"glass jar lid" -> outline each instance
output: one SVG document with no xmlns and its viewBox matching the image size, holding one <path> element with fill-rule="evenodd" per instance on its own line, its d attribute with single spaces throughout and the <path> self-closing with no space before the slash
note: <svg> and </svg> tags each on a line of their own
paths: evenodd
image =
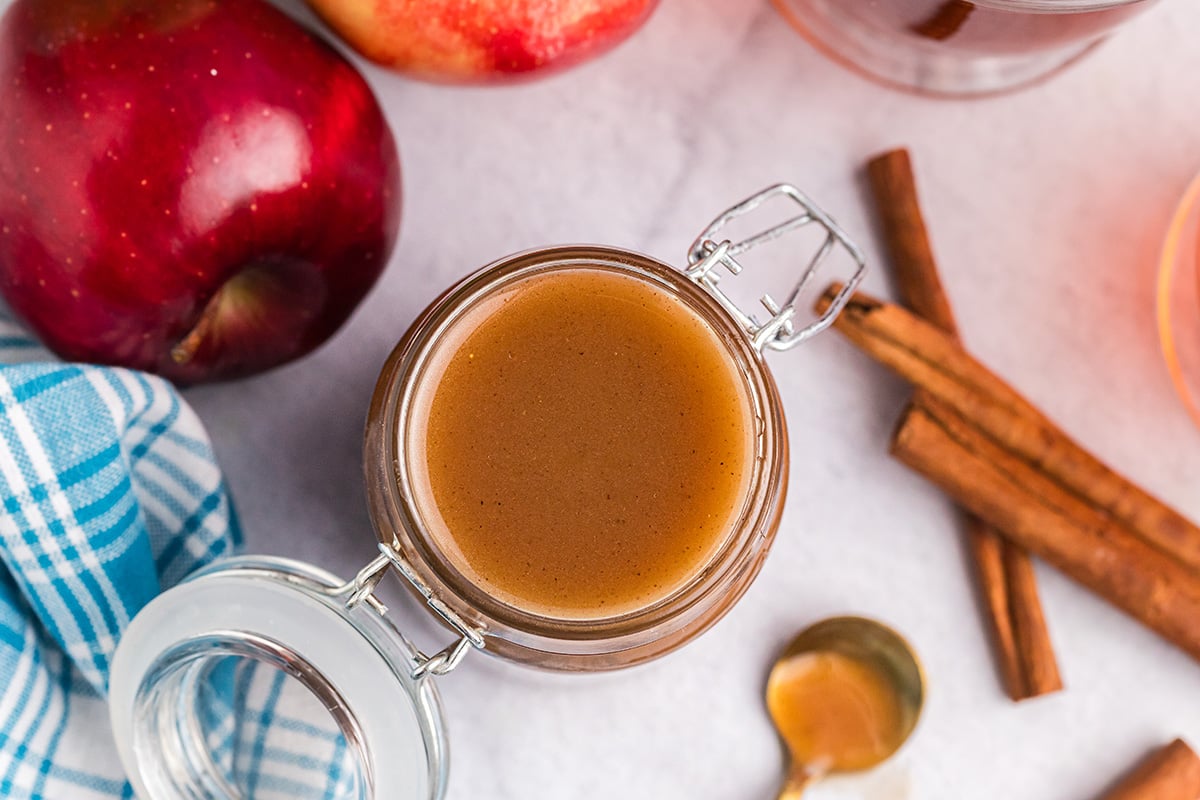
<svg viewBox="0 0 1200 800">
<path fill-rule="evenodd" d="M 137 615 L 123 637 L 113 662 L 110 696 L 111 723 L 122 763 L 138 796 L 157 800 L 259 797 L 435 800 L 444 794 L 447 770 L 445 732 L 439 697 L 431 676 L 443 671 L 451 653 L 428 659 L 398 631 L 371 592 L 383 572 L 382 557 L 348 584 L 310 565 L 275 558 L 235 558 L 203 570 L 155 599 Z"/>
</svg>

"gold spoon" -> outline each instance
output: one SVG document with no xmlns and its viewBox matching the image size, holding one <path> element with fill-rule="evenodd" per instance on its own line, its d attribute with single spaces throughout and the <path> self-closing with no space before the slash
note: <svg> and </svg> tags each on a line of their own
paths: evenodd
<svg viewBox="0 0 1200 800">
<path fill-rule="evenodd" d="M 859 617 L 839 617 L 818 622 L 795 637 L 774 665 L 766 685 L 767 707 L 791 757 L 787 778 L 777 800 L 798 800 L 808 785 L 830 773 L 855 772 L 870 769 L 894 754 L 913 732 L 924 702 L 924 681 L 921 667 L 909 644 L 893 630 L 877 622 Z"/>
</svg>

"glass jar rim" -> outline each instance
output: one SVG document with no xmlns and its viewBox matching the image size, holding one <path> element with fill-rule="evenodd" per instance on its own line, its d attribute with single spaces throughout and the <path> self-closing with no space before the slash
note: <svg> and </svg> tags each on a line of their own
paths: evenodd
<svg viewBox="0 0 1200 800">
<path fill-rule="evenodd" d="M 547 248 L 511 255 L 478 271 L 447 291 L 418 318 L 393 352 L 383 370 L 369 411 L 364 452 L 369 504 L 380 541 L 399 550 L 438 599 L 485 631 L 489 650 L 514 660 L 543 663 L 548 654 L 565 669 L 600 669 L 626 666 L 634 642 L 652 630 L 667 650 L 673 637 L 741 575 L 743 563 L 753 563 L 768 543 L 752 533 L 763 528 L 763 520 L 777 515 L 781 499 L 780 472 L 786 470 L 786 437 L 781 404 L 764 360 L 736 319 L 685 273 L 660 261 L 632 251 L 604 246 L 577 245 Z M 415 502 L 403 450 L 414 396 L 437 341 L 474 304 L 529 275 L 572 268 L 607 269 L 646 280 L 684 302 L 720 335 L 744 381 L 756 424 L 754 475 L 740 515 L 724 545 L 690 581 L 665 598 L 636 611 L 608 618 L 579 620 L 541 616 L 515 607 L 495 598 L 456 568 L 438 547 Z M 642 643 L 646 659 L 658 654 L 653 643 Z"/>
<path fill-rule="evenodd" d="M 122 765 L 139 795 L 164 799 L 194 797 L 193 789 L 221 784 L 223 774 L 211 760 L 203 728 L 193 714 L 206 683 L 197 676 L 220 659 L 231 657 L 266 664 L 297 681 L 325 707 L 358 767 L 359 786 L 370 796 L 436 800 L 444 795 L 448 772 L 445 723 L 437 688 L 428 674 L 417 675 L 412 671 L 422 656 L 377 603 L 348 602 L 345 583 L 314 565 L 282 558 L 242 556 L 220 561 L 186 577 L 182 582 L 154 599 L 137 615 L 125 633 L 114 658 L 109 694 L 110 720 Z"/>
<path fill-rule="evenodd" d="M 1197 244 L 1200 240 L 1200 172 L 1188 184 L 1176 207 L 1161 248 L 1156 291 L 1156 307 L 1159 344 L 1169 376 L 1189 416 L 1200 426 L 1200 257 L 1197 253 Z"/>
<path fill-rule="evenodd" d="M 1150 1 L 1151 0 L 971 0 L 972 5 L 1003 11 L 1053 14 L 1074 13 L 1083 13 L 1113 9 Z"/>
</svg>

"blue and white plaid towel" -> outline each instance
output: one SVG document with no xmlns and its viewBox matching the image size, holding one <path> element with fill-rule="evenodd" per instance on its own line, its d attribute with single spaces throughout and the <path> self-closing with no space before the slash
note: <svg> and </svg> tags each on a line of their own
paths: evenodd
<svg viewBox="0 0 1200 800">
<path fill-rule="evenodd" d="M 241 542 L 236 518 L 206 435 L 197 417 L 165 380 L 126 370 L 59 364 L 7 318 L 0 318 L 0 609 L 0 797 L 12 800 L 84 800 L 133 797 L 117 760 L 104 701 L 112 655 L 123 630 L 147 602 L 194 570 L 232 552 Z M 216 761 L 248 797 L 336 798 L 344 787 L 338 765 L 344 755 L 341 738 L 303 720 L 286 718 L 277 707 L 285 690 L 283 673 L 230 663 L 215 671 L 216 691 L 204 720 Z"/>
</svg>

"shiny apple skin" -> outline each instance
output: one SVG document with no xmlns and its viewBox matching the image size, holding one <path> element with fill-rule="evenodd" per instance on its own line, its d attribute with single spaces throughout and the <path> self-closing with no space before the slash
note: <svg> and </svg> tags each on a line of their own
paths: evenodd
<svg viewBox="0 0 1200 800">
<path fill-rule="evenodd" d="M 332 48 L 262 0 L 16 0 L 0 22 L 0 288 L 13 311 L 62 358 L 154 371 L 183 384 L 238 377 L 264 370 L 309 353 L 338 329 L 376 282 L 394 246 L 400 214 L 399 161 L 391 131 L 369 87 L 355 68 Z"/>
<path fill-rule="evenodd" d="M 341 36 L 364 57 L 417 78 L 440 83 L 475 84 L 512 83 L 550 75 L 609 51 L 639 29 L 654 11 L 659 0 L 308 0 L 310 6 Z"/>
</svg>

